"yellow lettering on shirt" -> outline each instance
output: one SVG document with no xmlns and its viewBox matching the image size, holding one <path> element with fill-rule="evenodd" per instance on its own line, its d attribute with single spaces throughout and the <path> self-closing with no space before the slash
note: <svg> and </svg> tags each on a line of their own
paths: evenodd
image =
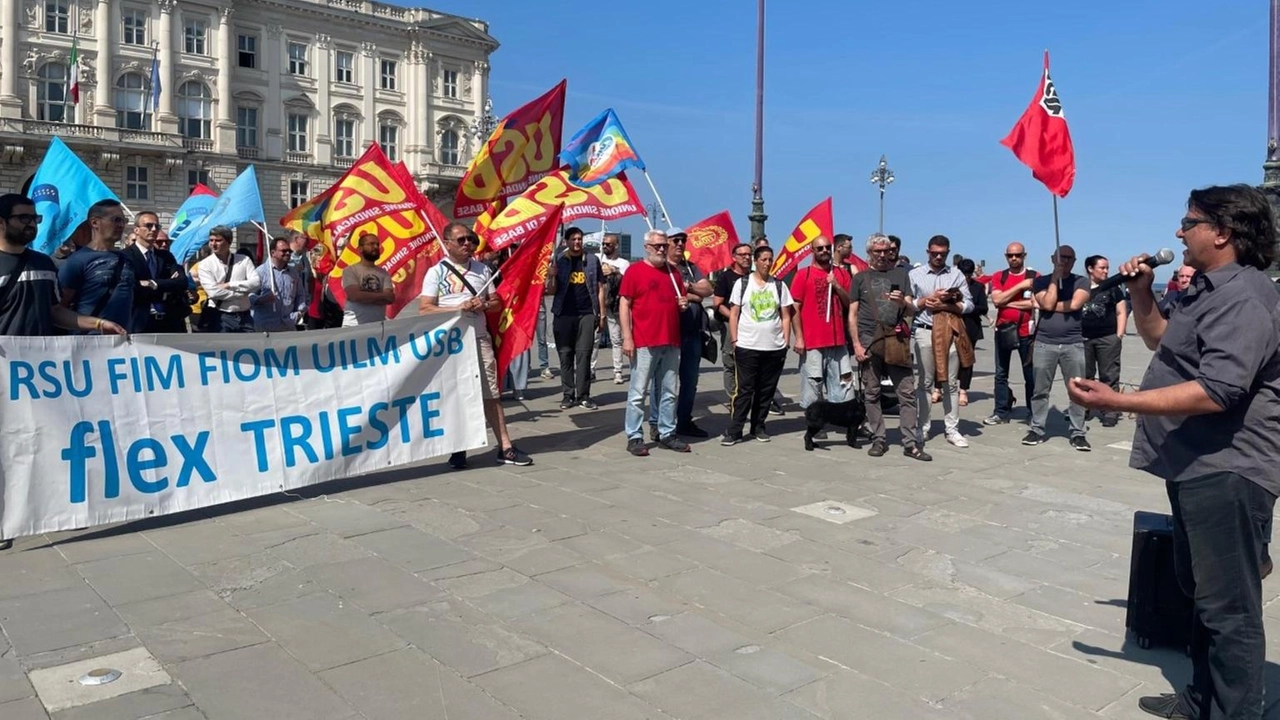
<svg viewBox="0 0 1280 720">
<path fill-rule="evenodd" d="M 572 285 L 584 285 L 586 281 L 585 271 L 576 271 L 570 273 L 569 282 Z"/>
</svg>

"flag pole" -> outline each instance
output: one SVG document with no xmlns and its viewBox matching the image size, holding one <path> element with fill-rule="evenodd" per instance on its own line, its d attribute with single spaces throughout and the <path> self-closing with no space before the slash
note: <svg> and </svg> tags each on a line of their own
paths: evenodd
<svg viewBox="0 0 1280 720">
<path fill-rule="evenodd" d="M 651 178 L 646 170 L 641 170 L 645 177 L 665 218 L 666 218 L 669 227 L 671 226 L 672 220 Z M 653 229 L 651 223 L 649 229 Z"/>
<path fill-rule="evenodd" d="M 1054 223 L 1055 241 L 1055 252 L 1060 246 L 1059 219 L 1057 195 L 1051 192 L 1051 194 L 1053 201 Z"/>
</svg>

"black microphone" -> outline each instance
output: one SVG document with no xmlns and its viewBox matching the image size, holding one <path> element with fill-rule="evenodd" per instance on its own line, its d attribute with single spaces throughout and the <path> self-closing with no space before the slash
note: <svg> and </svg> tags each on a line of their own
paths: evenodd
<svg viewBox="0 0 1280 720">
<path fill-rule="evenodd" d="M 1091 298 L 1103 293 L 1107 292 L 1132 278 L 1121 274 L 1117 274 L 1105 279 L 1091 290 Z M 1153 268 L 1170 263 L 1175 259 L 1174 251 L 1164 248 L 1154 255 L 1146 258 L 1141 263 Z"/>
</svg>

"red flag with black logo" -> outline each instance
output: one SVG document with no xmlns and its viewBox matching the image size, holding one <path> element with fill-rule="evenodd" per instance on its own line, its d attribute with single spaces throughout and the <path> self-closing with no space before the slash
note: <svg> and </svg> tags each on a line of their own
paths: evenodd
<svg viewBox="0 0 1280 720">
<path fill-rule="evenodd" d="M 1015 154 L 1051 192 L 1060 197 L 1066 197 L 1072 188 L 1075 175 L 1074 150 L 1061 102 L 1049 73 L 1049 56 L 1046 50 L 1044 57 L 1044 68 L 1041 82 L 1035 97 L 1012 130 L 1001 142 Z"/>
<path fill-rule="evenodd" d="M 550 259 L 555 246 L 564 205 L 559 205 L 551 212 L 500 268 L 495 293 L 501 302 L 500 309 L 487 315 L 488 325 L 494 349 L 500 388 L 504 382 L 507 370 L 515 358 L 529 349 L 534 338 L 538 312 L 543 300 L 543 291 L 550 266 Z"/>
</svg>

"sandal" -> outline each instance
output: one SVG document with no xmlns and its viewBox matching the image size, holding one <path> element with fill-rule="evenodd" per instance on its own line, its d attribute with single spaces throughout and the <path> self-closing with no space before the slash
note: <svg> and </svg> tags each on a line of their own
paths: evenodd
<svg viewBox="0 0 1280 720">
<path fill-rule="evenodd" d="M 936 404 L 940 403 L 942 399 L 942 394 L 940 390 L 935 388 L 931 394 L 931 403 Z"/>
</svg>

